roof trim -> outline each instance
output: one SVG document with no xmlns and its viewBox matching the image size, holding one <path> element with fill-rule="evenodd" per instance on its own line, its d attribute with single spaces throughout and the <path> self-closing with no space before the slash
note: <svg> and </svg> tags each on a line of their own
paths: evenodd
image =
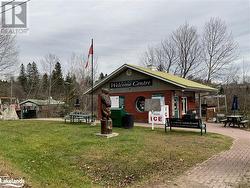
<svg viewBox="0 0 250 188">
<path fill-rule="evenodd" d="M 126 64 L 123 65 L 114 71 L 112 73 L 102 80 L 95 85 L 94 84 L 93 90 L 94 90 L 100 86 L 98 85 L 101 85 L 105 83 L 105 82 L 109 80 L 123 69 L 128 65 Z M 91 93 L 92 88 L 90 88 L 85 92 L 83 93 L 84 95 L 89 93 L 90 91 Z"/>
<path fill-rule="evenodd" d="M 146 72 L 142 70 L 139 69 L 139 68 L 132 66 L 128 65 L 128 67 L 132 69 L 147 75 L 154 77 L 158 79 L 166 82 L 166 81 L 167 80 L 167 83 L 168 82 L 175 85 L 185 89 L 186 87 L 183 85 L 176 83 L 172 81 L 165 79 L 156 75 L 152 74 L 148 72 Z"/>
<path fill-rule="evenodd" d="M 104 84 L 111 79 L 117 74 L 122 71 L 122 70 L 126 68 L 130 68 L 131 69 L 155 78 L 163 81 L 174 85 L 181 88 L 182 89 L 186 90 L 202 92 L 207 91 L 217 91 L 217 89 L 208 86 L 206 86 L 210 88 L 191 87 L 188 87 L 179 83 L 173 81 L 151 73 L 146 71 L 141 70 L 141 69 L 136 66 L 131 65 L 127 64 L 125 64 L 123 65 L 114 71 L 108 76 L 101 81 L 95 85 L 94 84 L 93 91 L 100 87 L 100 86 Z M 84 95 L 87 94 L 91 93 L 92 89 L 92 88 L 89 88 L 85 93 L 84 91 Z M 195 82 L 196 81 L 191 81 L 193 82 Z M 192 80 L 188 80 L 190 81 Z M 202 83 L 201 85 L 203 85 Z"/>
<path fill-rule="evenodd" d="M 21 102 L 20 101 L 20 105 L 22 105 L 29 102 L 35 104 L 39 106 L 45 106 L 49 104 L 49 100 L 34 99 L 28 99 L 26 100 L 25 100 Z M 65 103 L 66 102 L 59 101 L 52 99 L 50 105 L 61 105 Z"/>
</svg>

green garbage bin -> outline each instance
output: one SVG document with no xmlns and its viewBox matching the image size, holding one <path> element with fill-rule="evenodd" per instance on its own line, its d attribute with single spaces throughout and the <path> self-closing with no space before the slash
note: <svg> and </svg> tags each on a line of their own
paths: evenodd
<svg viewBox="0 0 250 188">
<path fill-rule="evenodd" d="M 123 127 L 123 122 L 122 120 L 123 118 L 127 113 L 123 108 L 111 108 L 111 116 L 113 127 Z"/>
</svg>

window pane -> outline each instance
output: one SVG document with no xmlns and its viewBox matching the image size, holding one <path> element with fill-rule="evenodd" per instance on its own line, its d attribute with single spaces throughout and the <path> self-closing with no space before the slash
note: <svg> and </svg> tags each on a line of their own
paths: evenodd
<svg viewBox="0 0 250 188">
<path fill-rule="evenodd" d="M 140 98 L 139 96 L 136 100 L 136 107 L 137 111 L 142 112 L 144 112 L 145 102 L 145 97 L 140 96 Z"/>
</svg>

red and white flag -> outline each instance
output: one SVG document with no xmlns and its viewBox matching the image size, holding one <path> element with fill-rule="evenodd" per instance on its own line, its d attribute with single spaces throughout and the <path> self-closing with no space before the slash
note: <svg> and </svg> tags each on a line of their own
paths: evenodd
<svg viewBox="0 0 250 188">
<path fill-rule="evenodd" d="M 90 57 L 93 58 L 93 43 L 92 43 L 89 49 L 88 57 L 85 67 L 86 69 L 88 66 Z"/>
</svg>

